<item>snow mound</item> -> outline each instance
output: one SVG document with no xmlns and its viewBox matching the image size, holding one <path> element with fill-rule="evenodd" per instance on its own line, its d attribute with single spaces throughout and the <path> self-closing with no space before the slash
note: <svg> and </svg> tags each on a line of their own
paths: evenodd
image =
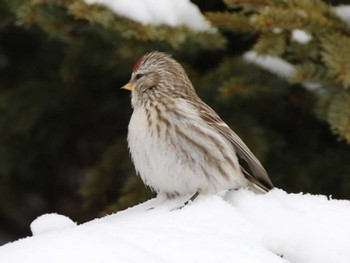
<svg viewBox="0 0 350 263">
<path fill-rule="evenodd" d="M 189 0 L 146 0 L 127 0 L 129 1 L 121 0 L 84 0 L 88 4 L 101 4 L 108 7 L 117 14 L 138 22 L 143 24 L 160 25 L 162 24 L 172 26 L 186 26 L 196 31 L 212 31 L 213 29 L 209 23 L 204 17 L 197 6 Z"/>
<path fill-rule="evenodd" d="M 48 232 L 62 230 L 71 227 L 76 226 L 76 223 L 74 222 L 69 218 L 65 216 L 54 213 L 50 214 L 46 214 L 39 217 L 32 222 L 30 226 L 33 235 L 43 234 Z"/>
<path fill-rule="evenodd" d="M 74 227 L 26 238 L 0 247 L 0 262 L 24 262 L 28 263 L 55 262 L 122 262 L 215 262 L 284 263 L 288 262 L 309 263 L 350 263 L 349 237 L 350 233 L 350 201 L 330 200 L 325 196 L 320 196 L 297 194 L 288 194 L 281 190 L 275 189 L 264 195 L 259 195 L 244 189 L 220 195 L 200 196 L 192 203 L 182 209 L 172 210 L 183 203 L 186 199 L 167 200 L 159 197 L 121 212 Z"/>
<path fill-rule="evenodd" d="M 249 62 L 257 65 L 264 69 L 269 71 L 279 76 L 279 77 L 288 78 L 294 76 L 296 72 L 295 67 L 291 64 L 284 60 L 278 57 L 267 55 L 260 55 L 258 54 L 254 51 L 247 51 L 243 56 L 244 59 Z"/>
</svg>

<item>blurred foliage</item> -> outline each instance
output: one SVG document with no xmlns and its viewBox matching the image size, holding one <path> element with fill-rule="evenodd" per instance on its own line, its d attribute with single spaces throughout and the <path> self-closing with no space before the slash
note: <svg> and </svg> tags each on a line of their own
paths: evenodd
<svg viewBox="0 0 350 263">
<path fill-rule="evenodd" d="M 297 72 L 290 81 L 299 84 L 306 82 L 318 83 L 324 89 L 320 97 L 328 97 L 332 106 L 319 112 L 324 112 L 323 118 L 330 124 L 332 130 L 342 138 L 350 142 L 350 116 L 348 99 L 350 82 L 350 26 L 336 15 L 332 6 L 321 0 L 292 0 L 288 1 L 280 0 L 273 1 L 267 0 L 226 0 L 225 2 L 232 11 L 216 12 L 208 12 L 207 17 L 213 24 L 225 29 L 256 34 L 257 40 L 253 47 L 254 51 L 261 55 L 271 55 L 280 57 L 296 66 Z M 301 29 L 312 37 L 308 43 L 301 43 L 293 39 L 292 33 L 296 29 Z M 344 96 L 334 96 L 334 93 L 344 92 Z"/>
<path fill-rule="evenodd" d="M 221 29 L 217 32 L 194 32 L 185 27 L 176 27 L 143 25 L 115 14 L 104 5 L 86 5 L 82 0 L 0 0 L 0 234 L 5 231 L 15 237 L 29 234 L 29 223 L 42 213 L 55 212 L 64 214 L 79 222 L 129 207 L 154 195 L 136 175 L 129 157 L 126 140 L 128 122 L 131 114 L 130 94 L 118 89 L 128 81 L 133 63 L 145 52 L 155 50 L 169 52 L 184 65 L 200 96 L 220 114 L 223 118 L 242 138 L 263 162 L 276 186 L 289 191 L 331 195 L 336 198 L 350 198 L 350 146 L 350 112 L 349 27 L 333 13 L 330 3 L 318 0 L 268 1 L 194 0 L 212 23 Z M 252 49 L 261 54 L 277 56 L 296 66 L 297 74 L 292 79 L 284 80 L 243 60 L 242 53 Z M 291 40 L 291 31 L 302 28 L 312 36 L 312 40 L 304 45 Z M 304 87 L 305 81 L 319 84 L 322 93 Z"/>
</svg>

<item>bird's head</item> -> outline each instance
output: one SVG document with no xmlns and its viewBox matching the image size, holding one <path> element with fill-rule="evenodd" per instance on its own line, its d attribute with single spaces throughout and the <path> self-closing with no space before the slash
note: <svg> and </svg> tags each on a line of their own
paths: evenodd
<svg viewBox="0 0 350 263">
<path fill-rule="evenodd" d="M 124 86 L 122 88 L 132 91 L 132 103 L 134 107 L 139 104 L 143 104 L 151 100 L 162 100 L 181 97 L 185 97 L 190 94 L 194 93 L 193 87 L 182 66 L 169 55 L 162 52 L 154 51 L 156 52 L 147 53 L 136 62 L 133 68 L 130 81 Z"/>
</svg>

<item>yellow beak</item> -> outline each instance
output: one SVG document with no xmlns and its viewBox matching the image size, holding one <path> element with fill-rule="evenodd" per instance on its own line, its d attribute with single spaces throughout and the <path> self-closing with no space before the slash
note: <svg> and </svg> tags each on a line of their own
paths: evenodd
<svg viewBox="0 0 350 263">
<path fill-rule="evenodd" d="M 120 88 L 123 89 L 130 90 L 131 91 L 133 89 L 134 85 L 133 84 L 129 82 L 130 83 L 128 83 L 122 87 Z"/>
</svg>

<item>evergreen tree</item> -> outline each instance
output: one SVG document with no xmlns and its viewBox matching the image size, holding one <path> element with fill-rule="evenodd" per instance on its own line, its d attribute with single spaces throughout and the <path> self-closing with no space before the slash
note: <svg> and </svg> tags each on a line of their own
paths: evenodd
<svg viewBox="0 0 350 263">
<path fill-rule="evenodd" d="M 84 1 L 50 0 L 0 0 L 0 224 L 11 233 L 22 236 L 33 219 L 42 213 L 57 212 L 70 216 L 73 220 L 81 222 L 103 214 L 117 211 L 153 196 L 136 175 L 129 157 L 126 141 L 127 126 L 131 113 L 129 93 L 118 89 L 128 81 L 134 62 L 147 51 L 158 50 L 169 52 L 184 65 L 200 96 L 219 113 L 242 138 L 263 163 L 276 187 L 290 191 L 326 194 L 339 198 L 350 198 L 350 164 L 349 160 L 350 148 L 350 63 L 349 26 L 336 15 L 331 4 L 318 0 L 273 0 L 211 1 L 194 1 L 205 13 L 212 24 L 219 27 L 219 32 L 196 32 L 183 26 L 144 25 L 116 14 L 104 5 L 88 5 Z M 286 80 L 242 59 L 242 54 L 252 49 L 259 54 L 279 57 L 295 66 L 296 74 Z M 306 44 L 293 40 L 295 29 L 305 32 L 312 38 Z M 311 82 L 318 85 L 316 91 L 304 87 Z"/>
</svg>

